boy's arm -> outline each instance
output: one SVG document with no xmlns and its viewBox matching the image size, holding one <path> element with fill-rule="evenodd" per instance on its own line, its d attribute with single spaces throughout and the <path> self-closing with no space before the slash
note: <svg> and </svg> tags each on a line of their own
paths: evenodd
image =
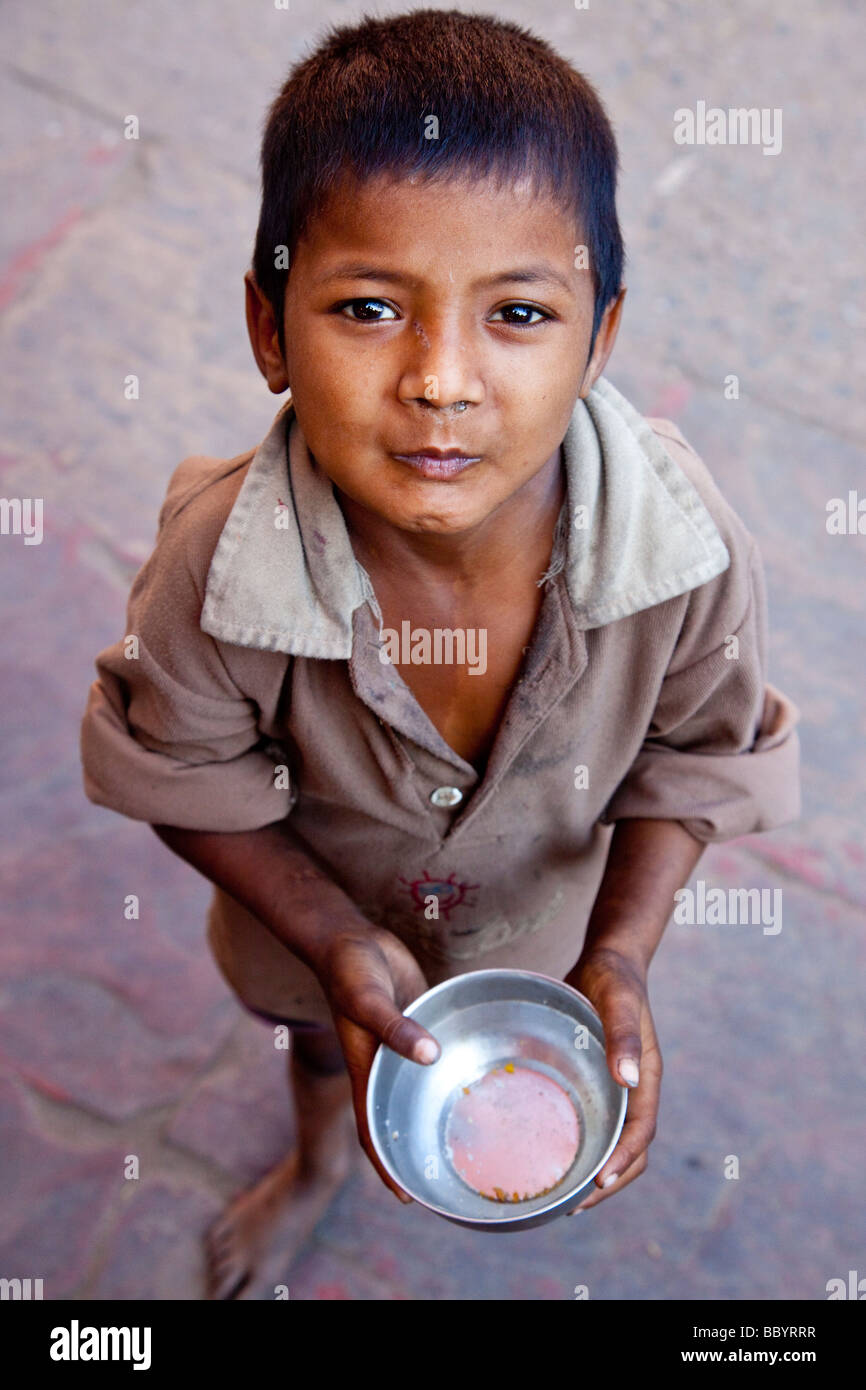
<svg viewBox="0 0 866 1390">
<path fill-rule="evenodd" d="M 758 545 L 715 485 L 705 466 L 671 422 L 656 422 L 664 426 L 664 442 L 696 488 L 712 516 L 732 559 L 727 570 L 689 593 L 687 607 L 642 747 L 600 818 L 604 824 L 635 818 L 676 821 L 704 844 L 776 828 L 797 818 L 800 812 L 798 707 L 767 680 L 768 644 L 768 608 L 765 576 Z"/>
<path fill-rule="evenodd" d="M 234 681 L 232 663 L 247 653 L 226 650 L 199 627 L 210 563 L 240 482 L 238 474 L 216 475 L 206 462 L 190 459 L 175 469 L 161 510 L 156 545 L 134 579 L 127 606 L 125 636 L 99 653 L 81 728 L 81 754 L 85 795 L 92 801 L 136 820 L 213 831 L 242 831 L 270 824 L 290 814 L 295 798 L 294 788 L 275 778 L 275 765 L 283 760 L 266 746 L 260 732 L 258 703 Z M 278 689 L 289 668 L 288 655 L 261 653 L 269 689 Z"/>
<path fill-rule="evenodd" d="M 677 821 L 634 819 L 618 822 L 612 836 L 604 874 L 591 912 L 580 957 L 566 981 L 586 994 L 587 979 L 605 984 L 605 1031 L 608 1061 L 612 1074 L 635 1086 L 641 1057 L 640 994 L 645 995 L 648 969 L 673 910 L 675 892 L 686 884 L 705 847 Z"/>
<path fill-rule="evenodd" d="M 395 936 L 366 919 L 347 895 L 317 866 L 285 820 L 249 831 L 204 832 L 156 824 L 153 829 L 169 848 L 250 910 L 281 942 L 315 972 L 328 1002 L 350 1079 L 359 1141 L 385 1184 L 404 1202 L 412 1201 L 384 1169 L 373 1147 L 366 1116 L 367 1082 L 380 1041 L 408 1059 L 427 1065 L 437 1060 L 441 1050 L 433 1035 L 401 1011 L 429 987 L 413 955 Z"/>
<path fill-rule="evenodd" d="M 608 950 L 630 961 L 645 975 L 673 910 L 675 892 L 687 883 L 706 846 L 676 821 L 641 819 L 618 821 L 612 837 L 605 870 L 587 927 L 581 958 Z"/>
<path fill-rule="evenodd" d="M 330 877 L 321 871 L 286 820 L 255 829 L 237 832 L 207 832 L 154 823 L 154 832 L 172 851 L 231 896 L 268 927 L 274 936 L 318 975 L 322 971 L 324 960 L 338 935 L 372 938 L 375 927 Z"/>
<path fill-rule="evenodd" d="M 581 956 L 565 981 L 589 998 L 603 1019 L 608 1065 L 612 1075 L 632 1088 L 625 1124 L 613 1153 L 596 1177 L 597 1190 L 574 1210 L 588 1209 L 634 1180 L 646 1169 L 648 1148 L 655 1136 L 662 1074 L 662 1058 L 649 1006 L 647 990 L 647 971 L 672 911 L 675 892 L 688 880 L 705 847 L 677 821 L 634 818 L 617 822 L 611 840 L 607 863 L 587 927 Z"/>
<path fill-rule="evenodd" d="M 724 537 L 732 556 L 732 570 L 693 592 L 676 649 L 659 692 L 652 721 L 638 755 L 601 816 L 602 823 L 615 823 L 608 858 L 579 959 L 566 979 L 592 1001 L 603 1020 L 610 1074 L 632 1088 L 625 1125 L 613 1154 L 595 1179 L 599 1189 L 582 1206 L 590 1207 L 636 1178 L 646 1167 L 648 1146 L 654 1138 L 662 1072 L 661 1056 L 647 997 L 647 971 L 674 906 L 674 893 L 686 884 L 706 844 L 782 825 L 799 814 L 798 708 L 766 681 L 767 619 L 765 583 L 758 548 L 736 520 Z"/>
<path fill-rule="evenodd" d="M 386 1185 L 402 1195 L 375 1156 L 366 1123 L 366 1080 L 380 1041 L 414 1062 L 434 1062 L 440 1051 L 432 1035 L 401 1011 L 428 987 L 416 960 L 396 937 L 364 919 L 350 899 L 312 861 L 285 822 L 295 803 L 297 788 L 274 776 L 283 751 L 260 734 L 260 703 L 248 690 L 264 688 L 270 702 L 284 688 L 290 658 L 278 652 L 255 652 L 254 680 L 241 684 L 233 677 L 244 651 L 220 645 L 199 627 L 209 565 L 231 502 L 232 474 L 212 478 L 209 464 L 190 459 L 175 472 L 162 510 L 156 548 L 134 580 L 127 610 L 126 637 L 100 653 L 81 728 L 81 748 L 85 793 L 92 801 L 153 825 L 170 848 L 250 909 L 279 940 L 315 971 L 328 1001 L 349 1070 L 360 1141 Z"/>
</svg>

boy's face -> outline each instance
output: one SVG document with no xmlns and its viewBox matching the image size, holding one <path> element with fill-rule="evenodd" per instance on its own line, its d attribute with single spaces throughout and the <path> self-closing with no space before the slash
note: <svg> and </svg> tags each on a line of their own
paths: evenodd
<svg viewBox="0 0 866 1390">
<path fill-rule="evenodd" d="M 501 509 L 520 509 L 520 492 L 545 470 L 558 470 L 558 452 L 578 395 L 585 396 L 604 367 L 616 337 L 623 294 L 608 308 L 588 363 L 594 306 L 592 273 L 575 265 L 577 237 L 573 223 L 550 198 L 537 197 L 525 184 L 499 190 L 489 181 L 398 179 L 387 177 L 342 187 L 299 244 L 287 280 L 284 316 L 286 359 L 283 365 L 270 306 L 247 276 L 247 319 L 255 356 L 274 393 L 290 387 L 297 417 L 312 455 L 339 490 L 359 506 L 402 531 L 455 536 L 469 533 Z M 423 454 L 425 446 L 458 451 L 476 461 L 440 477 L 394 456 Z"/>
</svg>

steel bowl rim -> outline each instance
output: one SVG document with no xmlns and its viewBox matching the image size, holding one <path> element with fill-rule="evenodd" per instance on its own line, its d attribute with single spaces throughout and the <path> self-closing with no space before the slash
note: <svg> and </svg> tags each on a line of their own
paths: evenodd
<svg viewBox="0 0 866 1390">
<path fill-rule="evenodd" d="M 468 1219 L 409 1191 L 377 1142 L 373 1101 L 374 1082 L 386 1050 L 386 1044 L 380 1043 L 373 1060 L 368 1079 L 365 1110 L 370 1138 L 376 1155 L 389 1177 L 419 1205 L 455 1223 L 469 1227 L 488 1226 L 494 1228 L 539 1223 L 541 1219 L 558 1208 L 576 1200 L 604 1166 L 615 1148 L 623 1128 L 628 1101 L 628 1088 L 620 1083 L 620 1104 L 612 1138 L 601 1159 L 578 1189 L 556 1198 L 547 1205 L 524 1216 L 474 1216 Z M 602 1023 L 600 1016 L 591 1001 L 579 991 L 564 981 L 541 973 L 512 967 L 491 967 L 480 971 L 462 972 L 473 977 L 484 975 L 508 975 L 539 979 L 561 988 L 578 997 Z M 413 1017 L 417 1007 L 448 987 L 463 976 L 452 976 L 427 990 L 401 1011 L 407 1017 Z M 411 1063 L 420 1066 L 436 1064 Z"/>
</svg>

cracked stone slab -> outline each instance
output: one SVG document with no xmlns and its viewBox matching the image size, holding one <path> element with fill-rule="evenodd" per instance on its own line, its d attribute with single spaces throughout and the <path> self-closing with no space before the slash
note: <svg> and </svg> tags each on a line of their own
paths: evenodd
<svg viewBox="0 0 866 1390">
<path fill-rule="evenodd" d="M 124 1152 L 121 1134 L 113 1145 L 106 1141 L 97 1148 L 76 1150 L 46 1131 L 25 1088 L 6 1076 L 0 1078 L 0 1128 L 3 1134 L 2 1239 L 0 1246 L 0 1269 L 5 1277 L 43 1278 L 45 1299 L 61 1299 L 69 1295 L 89 1266 L 100 1227 L 119 1195 Z"/>
<path fill-rule="evenodd" d="M 127 1205 L 111 1239 L 100 1272 L 88 1285 L 86 1297 L 93 1300 L 166 1300 L 189 1301 L 203 1299 L 205 1274 L 203 1236 L 208 1226 L 219 1214 L 220 1202 L 214 1195 L 188 1183 L 157 1180 L 142 1183 Z"/>
<path fill-rule="evenodd" d="M 4 869 L 8 907 L 19 921 L 28 923 L 28 932 L 10 933 L 0 946 L 0 965 L 7 979 L 6 1000 L 13 1000 L 28 975 L 49 974 L 83 979 L 109 993 L 158 1040 L 227 1034 L 236 1013 L 208 948 L 203 924 L 211 886 L 163 846 L 148 826 L 111 817 L 103 835 L 70 838 L 23 853 Z M 137 897 L 137 919 L 126 919 L 126 902 Z M 41 1032 L 42 1020 L 33 1016 L 33 1033 Z"/>
<path fill-rule="evenodd" d="M 167 1036 L 147 1028 L 124 1000 L 93 980 L 64 973 L 43 971 L 26 977 L 5 979 L 0 994 L 0 1062 L 38 1090 L 111 1119 L 122 1120 L 145 1108 L 177 1102 L 224 1042 L 234 1020 L 234 1005 L 226 996 L 185 1031 L 174 1028 Z"/>
</svg>

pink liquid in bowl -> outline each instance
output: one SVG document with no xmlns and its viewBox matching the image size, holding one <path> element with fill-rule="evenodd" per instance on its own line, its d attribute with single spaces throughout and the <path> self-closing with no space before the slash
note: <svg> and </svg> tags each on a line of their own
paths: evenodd
<svg viewBox="0 0 866 1390">
<path fill-rule="evenodd" d="M 528 1068 L 510 1064 L 493 1070 L 459 1095 L 452 1109 L 446 1131 L 446 1146 L 457 1173 L 469 1186 L 482 1195 L 496 1201 L 520 1201 L 539 1196 L 556 1186 L 571 1167 L 579 1146 L 579 1122 L 572 1103 L 564 1089 L 546 1075 Z"/>
</svg>

